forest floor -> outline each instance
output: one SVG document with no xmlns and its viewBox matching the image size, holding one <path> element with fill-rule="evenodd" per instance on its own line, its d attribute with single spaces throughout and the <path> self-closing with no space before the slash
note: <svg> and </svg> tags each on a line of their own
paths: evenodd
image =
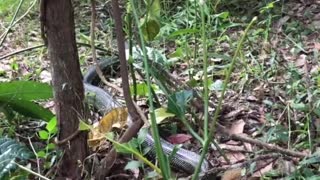
<svg viewBox="0 0 320 180">
<path fill-rule="evenodd" d="M 211 165 L 211 172 L 219 172 L 231 168 L 239 168 L 248 167 L 247 172 L 253 177 L 263 177 L 274 178 L 289 177 L 293 178 L 306 177 L 319 177 L 319 152 L 320 106 L 320 68 L 319 64 L 320 38 L 320 1 L 287 1 L 282 4 L 277 0 L 277 6 L 266 13 L 260 11 L 264 9 L 248 11 L 249 7 L 232 4 L 222 4 L 219 12 L 229 12 L 226 18 L 221 16 L 215 19 L 216 24 L 212 28 L 212 32 L 207 32 L 209 45 L 208 50 L 209 65 L 208 70 L 209 78 L 210 102 L 216 105 L 221 94 L 225 72 L 229 66 L 239 40 L 242 35 L 247 24 L 255 14 L 259 16 L 258 22 L 251 28 L 243 46 L 224 98 L 218 124 L 226 129 L 222 133 L 218 127 L 214 137 L 224 156 L 213 145 L 210 149 L 207 158 Z M 4 42 L 0 47 L 0 81 L 17 80 L 31 80 L 43 82 L 51 82 L 50 67 L 46 48 L 41 47 L 2 59 L 3 56 L 22 49 L 42 44 L 36 7 L 29 14 L 12 28 Z M 168 61 L 167 71 L 179 80 L 192 86 L 201 92 L 203 74 L 201 54 L 202 50 L 200 38 L 191 36 L 177 37 L 177 39 L 167 38 L 167 33 L 179 29 L 178 18 L 183 16 L 182 12 L 175 12 L 173 16 L 173 23 L 168 20 L 164 22 L 158 39 L 148 45 L 162 53 Z M 116 53 L 115 40 L 108 4 L 100 4 L 98 8 L 97 35 L 96 42 L 99 46 Z M 90 5 L 83 3 L 77 3 L 75 9 L 77 41 L 90 44 L 89 30 L 90 18 Z M 186 148 L 199 152 L 201 145 L 190 137 L 184 128 L 178 135 L 171 135 L 168 140 L 173 143 L 177 141 L 183 141 Z M 80 63 L 84 70 L 92 63 L 91 50 L 85 47 L 79 47 Z M 4 32 L 9 20 L 0 21 L 0 32 Z M 108 79 L 120 87 L 121 83 L 120 77 Z M 146 106 L 145 96 L 141 95 L 138 105 Z M 117 163 L 117 167 L 127 164 L 122 159 Z M 192 50 L 186 53 L 184 47 L 186 43 Z M 199 53 L 196 61 L 190 53 L 195 53 Z M 216 108 L 209 108 L 211 117 Z M 47 107 L 53 109 L 53 103 L 47 103 Z M 102 58 L 105 54 L 98 52 L 98 57 Z M 131 172 L 135 177 L 140 172 Z M 304 153 L 309 158 L 302 158 Z M 225 136 L 226 133 L 235 136 Z M 2 17 L 6 15 L 0 13 Z"/>
</svg>

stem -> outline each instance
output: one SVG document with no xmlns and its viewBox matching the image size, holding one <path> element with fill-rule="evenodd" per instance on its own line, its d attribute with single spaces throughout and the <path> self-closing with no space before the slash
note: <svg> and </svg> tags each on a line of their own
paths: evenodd
<svg viewBox="0 0 320 180">
<path fill-rule="evenodd" d="M 212 136 L 215 131 L 217 119 L 220 112 L 226 89 L 228 82 L 230 81 L 231 73 L 235 64 L 236 60 L 238 56 L 243 43 L 246 36 L 249 30 L 253 24 L 257 19 L 257 17 L 254 17 L 251 21 L 250 23 L 245 30 L 245 31 L 238 44 L 237 48 L 233 57 L 232 60 L 231 64 L 228 71 L 227 72 L 226 77 L 224 81 L 223 88 L 221 93 L 221 97 L 219 99 L 218 103 L 217 108 L 215 111 L 213 121 L 211 124 L 210 129 L 208 136 L 208 137 L 205 141 L 199 162 L 198 166 L 197 166 L 193 176 L 192 179 L 193 180 L 197 180 L 198 178 L 201 167 L 202 164 L 205 156 L 208 150 L 209 145 L 212 139 Z"/>
<path fill-rule="evenodd" d="M 166 159 L 165 155 L 164 155 L 160 140 L 154 110 L 152 99 L 151 87 L 151 83 L 149 71 L 149 68 L 147 60 L 147 55 L 143 37 L 143 34 L 141 28 L 138 28 L 142 51 L 143 51 L 143 59 L 145 67 L 147 82 L 148 90 L 149 94 L 148 97 L 149 103 L 149 107 L 151 118 L 151 125 L 152 133 L 155 143 L 156 150 L 156 154 L 158 158 L 161 170 L 162 170 L 162 175 L 164 179 L 170 179 L 171 176 L 170 169 L 168 162 Z M 138 18 L 136 9 L 133 0 L 130 0 L 130 1 L 132 8 L 133 16 L 135 20 L 137 27 L 139 26 L 139 20 Z"/>
<path fill-rule="evenodd" d="M 208 100 L 209 102 L 208 93 L 208 78 L 207 69 L 208 65 L 207 50 L 206 34 L 205 23 L 205 17 L 204 10 L 206 3 L 205 5 L 205 0 L 201 5 L 200 9 L 201 13 L 201 25 L 202 39 L 203 53 L 203 57 L 204 65 L 203 63 L 204 81 L 204 92 L 203 96 L 204 104 L 204 139 L 207 139 L 209 131 L 208 130 Z"/>
<path fill-rule="evenodd" d="M 40 178 L 44 179 L 45 180 L 50 180 L 50 179 L 44 176 L 29 169 L 17 163 L 15 163 L 18 167 L 34 175 L 39 177 Z"/>
<path fill-rule="evenodd" d="M 1 47 L 4 41 L 5 41 L 6 37 L 8 34 L 10 30 L 13 26 L 15 20 L 20 9 L 23 2 L 23 0 L 20 0 L 20 1 L 13 17 L 8 28 L 6 30 L 0 43 L 0 45 Z"/>
<path fill-rule="evenodd" d="M 116 141 L 115 141 L 107 136 L 105 136 L 107 140 L 120 147 L 133 154 L 136 158 L 140 160 L 149 166 L 153 169 L 159 174 L 161 174 L 161 169 L 160 169 L 148 160 L 145 157 L 135 150 L 134 150 L 126 145 L 120 143 Z"/>
</svg>

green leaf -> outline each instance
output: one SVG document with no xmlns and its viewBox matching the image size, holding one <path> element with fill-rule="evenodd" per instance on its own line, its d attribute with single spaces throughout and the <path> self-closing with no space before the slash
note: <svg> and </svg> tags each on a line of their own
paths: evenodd
<svg viewBox="0 0 320 180">
<path fill-rule="evenodd" d="M 140 83 L 136 85 L 137 91 L 137 95 L 140 96 L 148 96 L 148 87 L 146 83 Z M 130 86 L 130 92 L 133 93 L 134 91 L 134 87 L 132 86 Z M 152 85 L 152 87 L 154 90 L 158 90 L 157 89 L 156 85 Z"/>
<path fill-rule="evenodd" d="M 21 144 L 16 141 L 12 139 L 6 138 L 0 138 L 0 179 L 5 179 L 5 177 L 9 175 L 15 171 L 17 167 L 15 163 L 24 164 L 25 164 L 28 159 L 32 158 L 33 154 L 31 152 L 25 145 Z"/>
<path fill-rule="evenodd" d="M 169 113 L 167 109 L 165 108 L 159 108 L 155 110 L 154 110 L 156 118 L 157 125 L 158 124 L 159 124 L 165 119 L 170 117 L 174 117 L 176 115 L 172 113 Z"/>
<path fill-rule="evenodd" d="M 57 121 L 56 117 L 54 117 L 47 123 L 46 127 L 47 131 L 52 134 L 53 132 L 54 134 L 57 130 Z"/>
<path fill-rule="evenodd" d="M 176 115 L 181 118 L 185 116 L 186 107 L 188 102 L 192 99 L 193 95 L 193 91 L 191 90 L 186 90 L 178 92 L 177 92 L 169 96 L 168 105 L 168 112 Z"/>
<path fill-rule="evenodd" d="M 301 165 L 308 165 L 315 164 L 320 162 L 320 155 L 319 153 L 315 153 L 317 154 L 314 154 L 310 157 L 304 160 L 299 163 Z"/>
<path fill-rule="evenodd" d="M 49 137 L 49 133 L 47 131 L 43 130 L 42 130 L 38 132 L 40 139 L 47 140 Z"/>
<path fill-rule="evenodd" d="M 82 131 L 89 130 L 93 128 L 92 126 L 88 124 L 81 120 L 80 121 L 79 126 L 79 130 Z"/>
<path fill-rule="evenodd" d="M 173 159 L 173 158 L 178 151 L 182 146 L 182 144 L 178 144 L 180 145 L 175 145 L 171 153 L 168 158 L 169 159 Z"/>
<path fill-rule="evenodd" d="M 307 105 L 303 103 L 297 103 L 291 102 L 290 105 L 292 108 L 300 111 L 307 112 L 309 110 L 308 105 Z"/>
<path fill-rule="evenodd" d="M 56 145 L 53 143 L 49 143 L 46 148 L 49 150 L 52 150 L 56 148 Z"/>
<path fill-rule="evenodd" d="M 181 29 L 177 31 L 176 31 L 169 35 L 169 38 L 174 38 L 172 37 L 188 34 L 192 34 L 200 32 L 198 29 Z"/>
<path fill-rule="evenodd" d="M 138 151 L 137 150 L 132 148 L 129 143 L 122 143 L 121 145 L 117 144 L 114 144 L 115 147 L 117 151 L 118 152 L 126 154 L 131 154 L 133 150 L 134 151 Z"/>
<path fill-rule="evenodd" d="M 14 81 L 12 82 L 8 82 L 0 83 L 0 100 L 8 99 L 19 100 L 33 100 L 48 99 L 53 97 L 53 93 L 52 88 L 50 85 L 43 83 L 36 82 L 30 81 Z"/>
<path fill-rule="evenodd" d="M 149 10 L 148 13 L 149 17 L 153 17 L 160 18 L 160 9 L 161 11 L 160 1 L 158 0 L 149 0 L 147 1 L 149 6 L 150 6 L 148 10 Z"/>
<path fill-rule="evenodd" d="M 141 128 L 138 134 L 137 141 L 140 146 L 145 140 L 148 132 L 148 128 Z"/>
<path fill-rule="evenodd" d="M 145 39 L 145 40 L 150 41 L 154 40 L 155 36 L 156 37 L 160 30 L 160 25 L 159 21 L 155 18 L 151 17 L 149 17 L 147 21 L 143 20 L 141 20 L 145 22 L 139 27 L 142 29 L 143 35 Z"/>
<path fill-rule="evenodd" d="M 223 81 L 218 79 L 219 80 L 217 80 L 213 83 L 210 85 L 209 89 L 211 90 L 218 91 L 222 91 L 223 87 Z"/>
<path fill-rule="evenodd" d="M 214 18 L 218 18 L 225 19 L 229 17 L 229 12 L 224 12 L 214 15 Z"/>
<path fill-rule="evenodd" d="M 125 167 L 124 169 L 127 170 L 133 170 L 137 169 L 142 166 L 142 163 L 140 161 L 136 161 L 132 160 L 133 161 L 129 161 Z"/>
<path fill-rule="evenodd" d="M 37 151 L 37 156 L 40 158 L 45 158 L 46 157 L 46 153 L 43 151 L 39 151 L 38 153 Z"/>
<path fill-rule="evenodd" d="M 0 101 L 0 106 L 8 106 L 17 112 L 28 117 L 30 117 L 38 119 L 42 119 L 46 121 L 48 121 L 55 116 L 53 114 L 50 110 L 44 108 L 41 106 L 30 101 L 24 100 L 13 99 L 11 98 L 9 99 L 5 98 L 1 98 Z"/>
<path fill-rule="evenodd" d="M 169 58 L 182 58 L 184 55 L 182 48 L 178 47 L 180 48 L 177 48 L 175 52 L 171 53 L 169 56 Z"/>
</svg>

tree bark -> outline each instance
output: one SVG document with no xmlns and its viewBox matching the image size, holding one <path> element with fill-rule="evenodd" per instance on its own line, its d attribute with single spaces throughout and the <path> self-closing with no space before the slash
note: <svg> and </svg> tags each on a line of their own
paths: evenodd
<svg viewBox="0 0 320 180">
<path fill-rule="evenodd" d="M 80 118 L 84 119 L 85 115 L 83 100 L 84 98 L 84 90 L 83 86 L 75 37 L 75 30 L 73 10 L 71 0 L 44 0 L 46 4 L 45 7 L 45 26 L 48 43 L 48 50 L 51 63 L 52 73 L 52 81 L 54 89 L 55 109 L 58 122 L 59 133 L 58 137 L 59 141 L 62 141 L 70 136 L 78 130 L 79 120 Z M 64 153 L 61 162 L 58 166 L 58 178 L 64 179 L 68 178 L 73 179 L 81 179 L 81 166 L 87 154 L 87 141 L 85 133 L 81 133 L 61 146 Z"/>
</svg>

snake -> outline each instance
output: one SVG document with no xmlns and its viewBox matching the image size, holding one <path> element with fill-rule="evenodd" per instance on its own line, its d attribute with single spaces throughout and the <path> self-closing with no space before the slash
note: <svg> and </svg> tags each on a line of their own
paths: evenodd
<svg viewBox="0 0 320 180">
<path fill-rule="evenodd" d="M 90 96 L 86 96 L 87 98 L 87 102 L 100 112 L 98 113 L 104 114 L 112 108 L 122 107 L 125 106 L 118 101 L 107 91 L 101 88 L 96 85 L 99 80 L 99 77 L 96 71 L 96 66 L 94 65 L 87 69 L 87 71 L 83 78 L 83 82 L 86 95 L 90 93 Z M 171 168 L 184 171 L 186 173 L 191 174 L 194 172 L 200 161 L 200 155 L 196 153 L 186 149 L 180 148 L 176 150 L 175 146 L 162 138 L 160 138 L 161 145 L 164 153 L 167 157 L 172 156 L 169 160 Z M 141 145 L 150 149 L 147 155 L 153 159 L 156 159 L 156 155 L 155 142 L 151 134 L 149 132 Z M 111 57 L 103 60 L 98 63 L 99 68 L 104 71 L 108 68 L 116 66 L 120 61 L 116 58 L 111 58 Z M 209 165 L 208 161 L 205 159 L 201 166 L 201 173 L 205 173 L 208 169 Z"/>
</svg>

